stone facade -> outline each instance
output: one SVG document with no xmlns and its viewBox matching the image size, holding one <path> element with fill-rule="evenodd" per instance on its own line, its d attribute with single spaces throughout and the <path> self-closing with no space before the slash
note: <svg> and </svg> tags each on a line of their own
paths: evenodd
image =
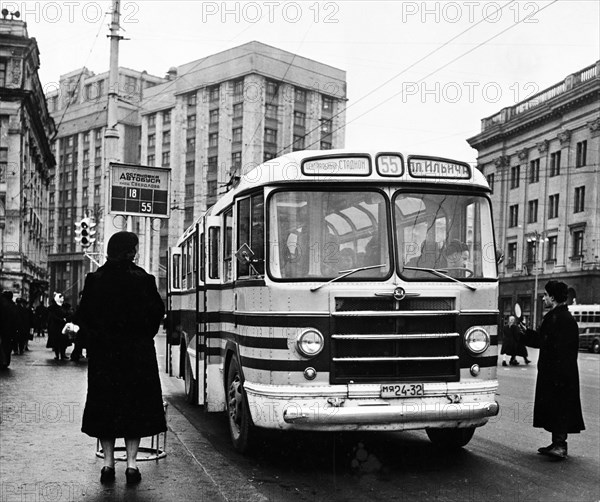
<svg viewBox="0 0 600 502">
<path fill-rule="evenodd" d="M 542 314 L 544 284 L 551 279 L 562 280 L 575 289 L 578 303 L 600 303 L 600 62 L 596 62 L 532 97 L 482 120 L 481 133 L 467 140 L 478 152 L 478 165 L 493 189 L 494 221 L 498 246 L 504 254 L 504 260 L 500 265 L 500 309 L 504 316 L 508 315 L 517 301 L 524 307 L 526 317 L 540 321 Z"/>
</svg>

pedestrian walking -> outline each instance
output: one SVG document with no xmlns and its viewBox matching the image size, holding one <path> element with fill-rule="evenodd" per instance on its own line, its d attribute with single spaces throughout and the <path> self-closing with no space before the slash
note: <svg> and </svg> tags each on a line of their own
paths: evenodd
<svg viewBox="0 0 600 502">
<path fill-rule="evenodd" d="M 34 330 L 38 337 L 45 337 L 45 330 L 47 329 L 48 315 L 48 309 L 41 302 L 36 308 L 34 313 L 35 317 Z"/>
<path fill-rule="evenodd" d="M 0 368 L 5 369 L 9 367 L 11 360 L 11 356 L 14 342 L 17 336 L 17 314 L 16 307 L 12 299 L 14 295 L 9 291 L 4 291 L 0 296 Z"/>
<path fill-rule="evenodd" d="M 29 350 L 27 346 L 29 339 L 33 321 L 33 314 L 27 305 L 27 301 L 22 298 L 19 298 L 16 303 L 17 311 L 17 334 L 15 342 L 13 346 L 14 352 L 16 354 L 23 354 L 25 350 Z"/>
<path fill-rule="evenodd" d="M 124 438 L 127 458 L 126 479 L 128 484 L 140 483 L 141 477 L 136 460 L 140 438 L 167 431 L 154 340 L 164 313 L 164 304 L 157 290 L 155 278 L 133 263 L 137 251 L 138 239 L 134 233 L 122 231 L 115 234 L 110 238 L 107 249 L 107 262 L 95 272 L 87 275 L 79 307 L 72 321 L 86 331 L 88 364 L 88 389 L 81 431 L 100 440 L 104 455 L 104 466 L 101 471 L 100 482 L 109 483 L 115 480 L 114 447 L 116 438 Z"/>
<path fill-rule="evenodd" d="M 527 358 L 528 354 L 526 347 L 522 341 L 520 331 L 516 322 L 516 317 L 511 315 L 508 319 L 508 323 L 504 327 L 501 353 L 503 356 L 502 366 L 515 365 L 520 365 L 516 358 L 518 356 L 523 357 L 525 363 L 529 365 L 531 361 Z M 506 360 L 508 355 L 510 358 L 508 364 Z"/>
<path fill-rule="evenodd" d="M 567 304 L 568 287 L 564 282 L 552 280 L 546 284 L 543 298 L 545 307 L 552 309 L 544 316 L 539 330 L 523 329 L 523 338 L 526 345 L 539 348 L 538 372 L 535 395 L 533 426 L 537 428 L 543 428 L 552 434 L 552 444 L 538 449 L 538 453 L 558 459 L 567 459 L 567 434 L 572 433 L 579 433 L 585 429 L 580 399 L 578 365 L 577 361 L 579 336 L 578 326 L 568 309 Z"/>
<path fill-rule="evenodd" d="M 54 294 L 53 302 L 48 309 L 48 336 L 47 347 L 53 349 L 55 353 L 55 360 L 66 360 L 66 348 L 71 345 L 68 335 L 63 331 L 64 327 L 68 320 L 68 312 L 64 305 L 64 296 L 58 292 Z"/>
</svg>

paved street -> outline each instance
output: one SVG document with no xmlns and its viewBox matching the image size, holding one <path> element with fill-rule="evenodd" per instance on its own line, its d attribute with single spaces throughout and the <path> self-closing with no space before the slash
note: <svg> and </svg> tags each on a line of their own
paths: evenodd
<svg viewBox="0 0 600 502">
<path fill-rule="evenodd" d="M 13 356 L 10 369 L 0 374 L 0 387 L 2 418 L 0 426 L 0 502 L 87 501 L 113 500 L 174 501 L 265 500 L 240 478 L 240 472 L 225 465 L 219 468 L 219 456 L 174 407 L 168 406 L 167 456 L 159 461 L 145 461 L 138 464 L 143 478 L 140 485 L 132 487 L 125 486 L 125 462 L 117 462 L 117 482 L 110 488 L 98 483 L 103 460 L 95 456 L 96 440 L 80 432 L 81 421 L 85 400 L 87 363 L 55 362 L 53 352 L 45 348 L 46 338 L 36 338 L 30 345 L 30 351 L 21 356 Z M 163 381 L 163 393 L 166 398 L 179 387 L 177 380 L 166 377 Z M 206 472 L 203 462 L 210 458 L 210 468 L 220 472 L 227 477 L 227 482 L 216 481 Z M 159 352 L 164 346 L 164 337 L 156 337 Z M 143 440 L 142 446 L 150 444 Z"/>
<path fill-rule="evenodd" d="M 587 431 L 569 438 L 569 460 L 555 463 L 534 453 L 539 446 L 548 442 L 549 433 L 530 427 L 536 372 L 535 365 L 499 368 L 501 414 L 476 432 L 472 441 L 461 451 L 447 454 L 433 446 L 422 431 L 398 433 L 301 434 L 266 434 L 258 451 L 246 457 L 235 453 L 231 447 L 224 415 L 203 413 L 202 408 L 185 403 L 182 381 L 161 372 L 164 396 L 168 403 L 167 456 L 161 460 L 139 463 L 143 478 L 141 485 L 127 489 L 124 478 L 124 463 L 117 462 L 117 482 L 110 488 L 98 483 L 102 460 L 95 456 L 96 441 L 80 432 L 86 385 L 86 363 L 56 362 L 42 338 L 35 338 L 27 354 L 14 357 L 10 370 L 0 376 L 2 420 L 0 427 L 0 502 L 129 500 L 134 501 L 203 501 L 298 502 L 374 500 L 461 501 L 465 500 L 587 502 L 600 501 L 600 408 L 598 386 L 600 359 L 597 354 L 579 353 L 582 399 Z M 164 335 L 155 338 L 160 366 L 164 366 Z M 530 350 L 532 360 L 537 361 L 537 351 Z"/>
</svg>

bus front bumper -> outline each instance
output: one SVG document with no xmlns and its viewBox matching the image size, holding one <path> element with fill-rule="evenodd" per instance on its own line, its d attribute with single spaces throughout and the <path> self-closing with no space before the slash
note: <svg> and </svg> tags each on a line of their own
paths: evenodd
<svg viewBox="0 0 600 502">
<path fill-rule="evenodd" d="M 244 386 L 254 424 L 260 427 L 286 429 L 313 430 L 405 430 L 435 427 L 476 427 L 484 424 L 499 413 L 499 404 L 495 401 L 496 382 L 489 382 L 476 388 L 471 385 L 451 384 L 434 384 L 419 398 L 383 399 L 378 396 L 379 386 L 361 386 L 361 391 L 354 396 L 351 390 L 342 391 L 347 386 L 330 386 L 327 393 L 321 391 L 325 388 L 299 391 L 298 387 L 251 384 L 246 382 Z"/>
</svg>

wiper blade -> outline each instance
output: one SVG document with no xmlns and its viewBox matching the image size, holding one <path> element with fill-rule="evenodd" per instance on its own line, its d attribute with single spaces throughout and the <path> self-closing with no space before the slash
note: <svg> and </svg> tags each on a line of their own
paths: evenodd
<svg viewBox="0 0 600 502">
<path fill-rule="evenodd" d="M 344 271 L 340 271 L 340 275 L 318 286 L 316 286 L 310 289 L 311 292 L 317 291 L 319 289 L 327 285 L 337 281 L 353 274 L 360 271 L 384 267 L 388 264 L 377 264 L 379 265 L 374 265 L 361 267 Z"/>
<path fill-rule="evenodd" d="M 438 270 L 429 268 L 416 267 L 408 266 L 404 266 L 402 270 L 411 270 L 428 272 L 433 274 L 439 277 L 445 278 L 450 280 L 461 284 L 474 292 L 478 289 L 456 278 L 450 276 Z"/>
</svg>

